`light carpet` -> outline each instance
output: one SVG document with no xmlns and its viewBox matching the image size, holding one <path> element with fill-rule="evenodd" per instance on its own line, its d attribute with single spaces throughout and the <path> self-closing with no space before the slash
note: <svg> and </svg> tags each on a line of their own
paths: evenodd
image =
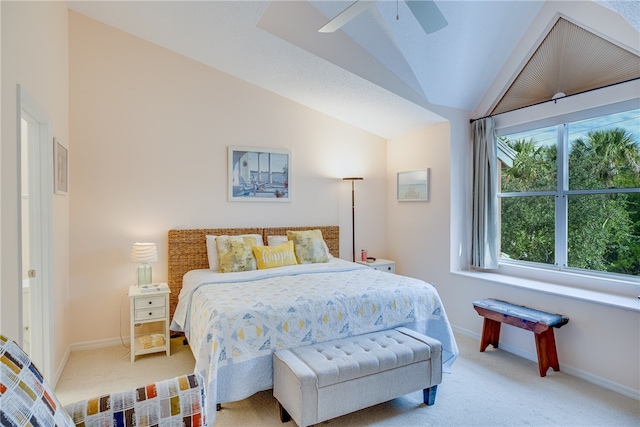
<svg viewBox="0 0 640 427">
<path fill-rule="evenodd" d="M 453 366 L 452 373 L 443 375 L 443 382 L 438 388 L 435 405 L 428 407 L 422 404 L 422 391 L 321 423 L 327 426 L 565 426 L 640 426 L 640 402 L 636 400 L 563 373 L 550 370 L 545 378 L 539 377 L 537 363 L 491 347 L 483 353 L 478 352 L 478 341 L 456 333 L 460 356 Z M 55 390 L 56 396 L 65 404 L 106 393 L 132 388 L 192 371 L 195 363 L 189 348 L 182 345 L 182 340 L 173 338 L 171 357 L 160 353 L 138 357 L 132 365 L 127 348 L 120 346 L 72 352 Z M 217 413 L 215 426 L 296 426 L 293 421 L 281 424 L 272 391 L 268 390 L 256 394 L 242 401 L 223 404 L 223 409 Z"/>
</svg>

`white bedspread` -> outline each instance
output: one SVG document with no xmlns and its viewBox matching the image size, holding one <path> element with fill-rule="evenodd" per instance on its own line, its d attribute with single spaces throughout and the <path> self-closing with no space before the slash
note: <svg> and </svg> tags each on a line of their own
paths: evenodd
<svg viewBox="0 0 640 427">
<path fill-rule="evenodd" d="M 447 372 L 457 356 L 458 349 L 440 297 L 433 286 L 421 280 L 378 271 L 358 264 L 333 258 L 329 263 L 302 265 L 237 273 L 216 273 L 209 270 L 195 270 L 186 274 L 171 329 L 185 332 L 196 360 L 196 372 L 204 372 L 207 382 L 208 415 L 210 424 L 215 420 L 215 403 L 241 400 L 259 391 L 271 388 L 273 376 L 272 353 L 277 350 L 404 326 L 440 340 L 443 346 L 443 369 Z"/>
</svg>

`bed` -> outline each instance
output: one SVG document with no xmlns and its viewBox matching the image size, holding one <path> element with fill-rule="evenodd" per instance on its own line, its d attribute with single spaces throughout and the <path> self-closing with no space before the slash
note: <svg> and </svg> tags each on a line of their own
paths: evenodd
<svg viewBox="0 0 640 427">
<path fill-rule="evenodd" d="M 208 413 L 210 424 L 214 421 L 216 404 L 244 399 L 259 391 L 272 388 L 273 378 L 272 353 L 277 350 L 404 326 L 440 340 L 443 346 L 443 370 L 447 373 L 458 354 L 458 349 L 440 297 L 433 286 L 421 280 L 379 271 L 339 258 L 339 228 L 335 226 L 312 226 L 308 227 L 243 228 L 170 230 L 168 234 L 168 265 L 169 273 L 171 330 L 185 333 L 196 361 L 195 371 L 203 373 L 206 379 Z M 320 230 L 329 261 L 226 273 L 215 272 L 209 268 L 206 236 L 260 236 L 266 246 L 268 236 L 287 236 L 287 231 L 302 232 Z"/>
</svg>

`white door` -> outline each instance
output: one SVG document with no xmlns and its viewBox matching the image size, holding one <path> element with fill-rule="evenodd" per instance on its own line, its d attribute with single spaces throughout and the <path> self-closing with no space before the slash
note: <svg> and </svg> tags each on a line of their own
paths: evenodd
<svg viewBox="0 0 640 427">
<path fill-rule="evenodd" d="M 29 198 L 34 195 L 29 187 L 29 155 L 30 148 L 29 137 L 37 138 L 38 128 L 36 120 L 25 111 L 21 111 L 21 136 L 20 155 L 21 159 L 20 164 L 21 169 L 20 173 L 21 181 L 21 202 L 20 206 L 21 212 L 21 247 L 22 307 L 22 347 L 27 353 L 33 357 L 31 346 L 31 315 L 33 311 L 31 304 L 30 292 L 32 287 L 36 288 L 35 279 L 30 278 L 29 269 L 37 264 L 30 258 L 30 209 Z"/>
<path fill-rule="evenodd" d="M 20 156 L 19 178 L 20 186 L 20 225 L 21 235 L 18 251 L 20 263 L 20 274 L 23 300 L 22 305 L 22 345 L 46 378 L 51 381 L 53 373 L 53 360 L 52 287 L 53 279 L 52 246 L 52 235 L 53 149 L 50 120 L 46 114 L 19 84 L 18 86 L 19 100 L 20 127 L 18 133 L 18 144 Z"/>
</svg>

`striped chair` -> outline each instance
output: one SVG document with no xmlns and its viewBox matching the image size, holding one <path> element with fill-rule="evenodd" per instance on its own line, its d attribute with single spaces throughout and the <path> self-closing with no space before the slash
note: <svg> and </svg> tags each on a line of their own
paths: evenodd
<svg viewBox="0 0 640 427">
<path fill-rule="evenodd" d="M 64 427 L 83 426 L 113 426 L 124 427 L 148 425 L 169 426 L 169 425 L 206 426 L 205 405 L 205 390 L 202 377 L 198 374 L 190 374 L 162 381 L 132 390 L 114 393 L 78 402 L 62 407 L 51 389 L 29 357 L 16 343 L 0 335 L 0 425 L 14 427 L 31 426 L 60 426 Z"/>
</svg>

